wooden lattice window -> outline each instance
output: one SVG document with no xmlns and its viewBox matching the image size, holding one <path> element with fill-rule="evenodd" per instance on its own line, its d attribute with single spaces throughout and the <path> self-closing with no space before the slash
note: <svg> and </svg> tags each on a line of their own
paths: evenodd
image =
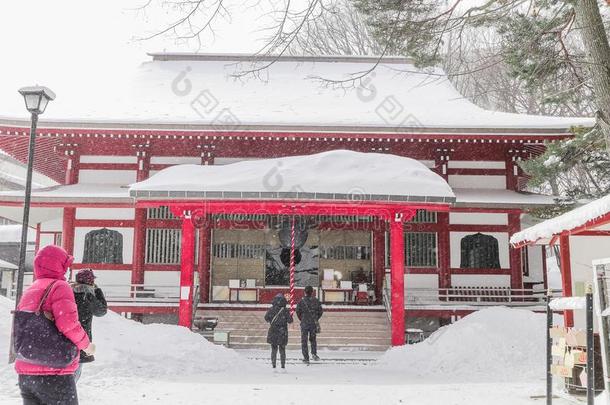
<svg viewBox="0 0 610 405">
<path fill-rule="evenodd" d="M 166 220 L 171 219 L 173 220 L 178 218 L 172 214 L 171 210 L 166 206 L 162 206 L 160 207 L 152 208 L 148 208 L 147 211 L 147 218 L 150 219 Z"/>
<path fill-rule="evenodd" d="M 405 234 L 405 265 L 408 267 L 437 267 L 437 234 L 433 232 L 410 232 Z"/>
<path fill-rule="evenodd" d="M 461 268 L 484 268 L 482 269 L 500 268 L 498 240 L 493 236 L 480 233 L 466 236 L 461 240 Z"/>
<path fill-rule="evenodd" d="M 100 263 L 123 264 L 123 237 L 121 233 L 117 231 L 104 228 L 102 229 L 94 230 L 87 233 L 85 237 L 85 242 L 83 258 L 83 263 Z"/>
<path fill-rule="evenodd" d="M 437 213 L 435 212 L 420 209 L 416 211 L 416 215 L 409 221 L 407 222 L 412 223 L 436 223 L 437 221 Z"/>
<path fill-rule="evenodd" d="M 154 228 L 150 229 L 147 229 L 146 240 L 146 264 L 166 264 L 173 265 L 180 264 L 181 238 L 181 229 L 169 229 Z"/>
</svg>

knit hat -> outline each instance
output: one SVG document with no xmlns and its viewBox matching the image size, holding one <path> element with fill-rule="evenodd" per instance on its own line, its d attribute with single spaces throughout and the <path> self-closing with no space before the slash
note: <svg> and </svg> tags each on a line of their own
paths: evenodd
<svg viewBox="0 0 610 405">
<path fill-rule="evenodd" d="M 75 278 L 78 283 L 84 284 L 93 285 L 95 277 L 92 269 L 82 269 L 77 273 Z"/>
</svg>

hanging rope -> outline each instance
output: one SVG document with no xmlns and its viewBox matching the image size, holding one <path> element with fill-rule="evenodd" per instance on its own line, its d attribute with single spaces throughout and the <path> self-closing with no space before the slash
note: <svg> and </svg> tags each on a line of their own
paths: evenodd
<svg viewBox="0 0 610 405">
<path fill-rule="evenodd" d="M 295 273 L 295 218 L 296 217 L 292 216 L 291 223 L 291 235 L 290 258 L 290 296 L 289 294 L 290 300 L 290 310 L 291 316 L 294 312 L 294 305 Z"/>
</svg>

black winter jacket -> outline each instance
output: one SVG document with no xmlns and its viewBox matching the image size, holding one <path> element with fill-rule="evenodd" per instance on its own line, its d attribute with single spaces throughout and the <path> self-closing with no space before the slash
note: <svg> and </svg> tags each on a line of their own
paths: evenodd
<svg viewBox="0 0 610 405">
<path fill-rule="evenodd" d="M 79 319 L 81 325 L 87 334 L 90 340 L 92 340 L 92 320 L 93 316 L 101 317 L 107 313 L 107 303 L 102 290 L 98 287 L 91 286 L 86 284 L 74 283 L 72 286 L 78 311 Z M 82 351 L 81 352 L 81 358 L 86 357 Z"/>
<path fill-rule="evenodd" d="M 293 318 L 288 308 L 286 308 L 287 302 L 285 298 L 281 295 L 277 295 L 272 302 L 272 306 L 265 315 L 265 321 L 270 323 L 267 338 L 267 342 L 272 345 L 286 346 L 288 342 L 288 324 L 293 322 Z"/>
<path fill-rule="evenodd" d="M 323 311 L 322 306 L 320 302 L 317 298 L 313 297 L 309 297 L 305 296 L 297 305 L 296 309 L 296 313 L 301 323 L 301 329 L 309 330 L 313 330 L 316 326 L 316 322 L 322 317 Z"/>
</svg>

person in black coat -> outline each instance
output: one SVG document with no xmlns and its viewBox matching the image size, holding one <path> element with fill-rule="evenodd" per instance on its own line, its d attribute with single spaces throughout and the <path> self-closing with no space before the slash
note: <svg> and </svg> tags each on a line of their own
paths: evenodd
<svg viewBox="0 0 610 405">
<path fill-rule="evenodd" d="M 301 329 L 301 342 L 303 358 L 303 362 L 309 364 L 309 359 L 308 340 L 311 345 L 311 351 L 313 360 L 319 360 L 317 353 L 317 342 L 316 338 L 318 331 L 319 320 L 322 316 L 323 312 L 322 306 L 319 300 L 313 296 L 313 287 L 307 286 L 305 289 L 305 295 L 298 304 L 296 308 L 296 314 L 300 321 Z"/>
<path fill-rule="evenodd" d="M 74 293 L 80 323 L 87 334 L 90 340 L 92 340 L 92 320 L 94 316 L 99 317 L 104 316 L 107 312 L 107 303 L 104 295 L 101 289 L 94 284 L 95 277 L 92 269 L 83 269 L 76 274 L 76 282 L 71 285 Z M 76 381 L 79 379 L 82 371 L 82 364 L 94 361 L 94 356 L 85 354 L 82 350 L 80 353 L 80 364 L 74 376 Z"/>
<path fill-rule="evenodd" d="M 272 301 L 272 306 L 265 315 L 265 321 L 270 323 L 267 337 L 267 341 L 271 346 L 271 357 L 272 367 L 276 368 L 277 355 L 278 349 L 280 353 L 281 367 L 283 369 L 285 368 L 286 354 L 285 349 L 288 342 L 288 324 L 293 322 L 293 318 L 289 310 L 286 308 L 287 302 L 286 298 L 281 294 L 277 294 Z"/>
</svg>

